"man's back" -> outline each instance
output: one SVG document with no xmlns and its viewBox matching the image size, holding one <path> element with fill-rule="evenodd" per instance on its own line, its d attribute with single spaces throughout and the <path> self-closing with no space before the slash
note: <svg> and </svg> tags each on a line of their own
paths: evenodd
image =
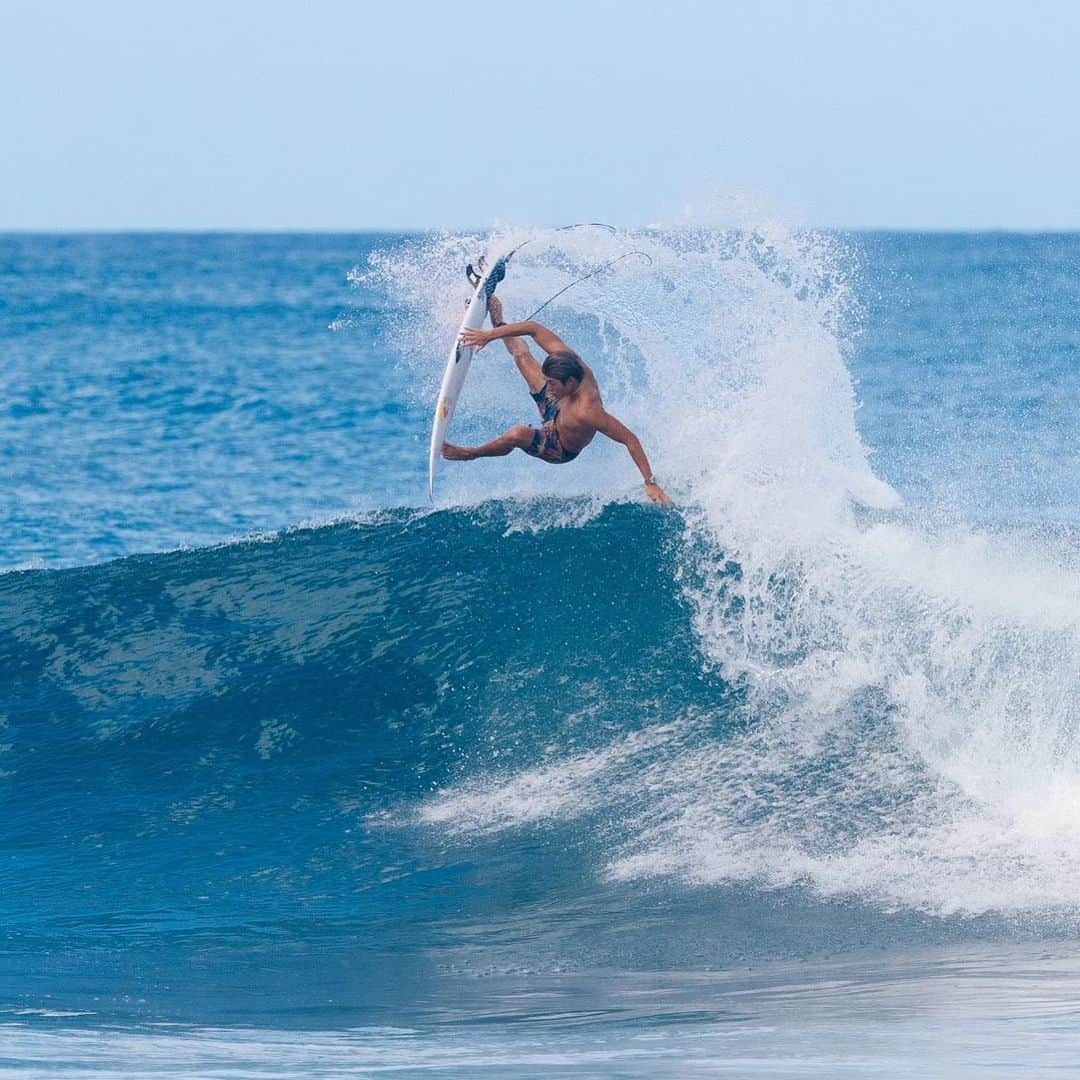
<svg viewBox="0 0 1080 1080">
<path fill-rule="evenodd" d="M 576 393 L 563 398 L 559 403 L 558 424 L 561 440 L 569 451 L 578 452 L 591 441 L 597 430 L 597 416 L 602 415 L 603 405 L 597 381 L 590 368 L 581 360 L 585 375 Z"/>
</svg>

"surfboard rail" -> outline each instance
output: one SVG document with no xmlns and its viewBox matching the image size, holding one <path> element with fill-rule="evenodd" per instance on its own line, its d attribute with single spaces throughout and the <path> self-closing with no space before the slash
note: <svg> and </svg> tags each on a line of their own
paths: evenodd
<svg viewBox="0 0 1080 1080">
<path fill-rule="evenodd" d="M 469 302 L 447 359 L 436 403 L 429 447 L 428 500 L 434 502 L 434 486 L 438 462 L 475 349 L 460 343 L 461 334 L 467 329 L 480 329 L 488 313 L 488 299 L 494 289 L 488 290 L 488 282 L 498 271 L 500 281 L 505 269 L 506 256 L 494 261 L 479 281 Z"/>
</svg>

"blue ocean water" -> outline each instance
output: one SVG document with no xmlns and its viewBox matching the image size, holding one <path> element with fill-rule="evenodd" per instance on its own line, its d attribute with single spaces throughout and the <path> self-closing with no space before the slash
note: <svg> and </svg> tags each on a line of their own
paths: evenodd
<svg viewBox="0 0 1080 1080">
<path fill-rule="evenodd" d="M 0 853 L 0 1075 L 403 1076 L 1016 1076 L 1076 1068 L 1080 1043 L 1080 502 L 1075 459 L 1080 418 L 1080 236 L 814 234 L 761 223 L 626 232 L 507 229 L 493 236 L 0 236 L 4 542 L 0 552 Z M 522 456 L 443 467 L 435 506 L 426 504 L 426 443 L 434 390 L 465 298 L 464 261 L 532 236 L 500 290 L 511 318 L 629 249 L 647 251 L 570 289 L 544 316 L 595 365 L 609 409 L 638 431 L 678 510 L 665 514 L 645 502 L 625 451 L 598 443 L 565 469 Z M 531 402 L 496 344 L 478 355 L 454 427 L 463 442 L 530 418 Z"/>
</svg>

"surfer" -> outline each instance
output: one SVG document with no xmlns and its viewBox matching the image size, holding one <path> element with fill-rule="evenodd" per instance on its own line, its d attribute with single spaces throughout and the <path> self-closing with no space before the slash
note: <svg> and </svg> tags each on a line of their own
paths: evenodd
<svg viewBox="0 0 1080 1080">
<path fill-rule="evenodd" d="M 643 478 L 647 497 L 662 506 L 672 506 L 670 499 L 654 477 L 646 454 L 635 434 L 604 409 L 596 377 L 585 362 L 548 328 L 535 321 L 508 324 L 503 322 L 501 300 L 491 295 L 488 306 L 492 329 L 465 329 L 461 336 L 461 344 L 479 351 L 492 340 L 503 339 L 538 408 L 542 422 L 539 428 L 523 425 L 514 426 L 495 439 L 476 447 L 461 447 L 444 441 L 442 454 L 447 460 L 466 461 L 484 457 L 504 456 L 516 449 L 553 464 L 566 463 L 576 458 L 598 432 L 625 446 Z M 531 336 L 547 355 L 542 365 L 536 361 L 524 339 Z"/>
</svg>

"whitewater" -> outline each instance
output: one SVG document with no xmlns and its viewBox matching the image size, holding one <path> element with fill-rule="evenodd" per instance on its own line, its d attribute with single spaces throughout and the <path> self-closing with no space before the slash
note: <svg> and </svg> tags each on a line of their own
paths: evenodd
<svg viewBox="0 0 1080 1080">
<path fill-rule="evenodd" d="M 497 228 L 492 233 L 394 237 L 2 238 L 10 481 L 0 606 L 5 880 L 0 1012 L 0 1073 L 106 1075 L 145 1060 L 186 1075 L 911 1075 L 1010 1075 L 1075 1064 L 1080 811 L 1080 540 L 1075 462 L 1080 245 L 1074 237 L 821 235 L 747 212 L 738 221 L 697 219 L 644 230 Z M 468 293 L 463 264 L 526 241 L 499 292 L 510 320 L 631 249 L 641 251 L 567 290 L 541 316 L 593 364 L 609 410 L 639 434 L 677 511 L 649 506 L 624 449 L 598 439 L 572 466 L 554 469 L 522 456 L 444 467 L 435 506 L 425 505 L 424 446 L 442 359 Z M 477 357 L 454 421 L 454 441 L 477 442 L 531 416 L 510 357 L 494 342 Z"/>
</svg>

